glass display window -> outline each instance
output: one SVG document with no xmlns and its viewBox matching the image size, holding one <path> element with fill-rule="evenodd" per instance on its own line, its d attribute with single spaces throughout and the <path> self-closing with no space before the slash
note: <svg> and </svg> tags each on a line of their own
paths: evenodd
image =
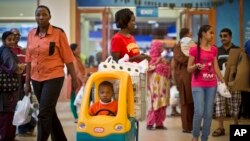
<svg viewBox="0 0 250 141">
<path fill-rule="evenodd" d="M 19 29 L 21 37 L 19 43 L 18 43 L 22 48 L 26 48 L 27 44 L 27 40 L 28 32 L 32 29 L 36 27 L 37 25 L 35 21 L 33 22 L 34 21 L 22 22 L 18 22 L 12 21 L 10 22 L 0 22 L 0 39 L 2 36 L 3 32 L 7 31 L 13 28 L 15 28 Z M 2 45 L 2 38 L 0 41 L 0 45 Z"/>
</svg>

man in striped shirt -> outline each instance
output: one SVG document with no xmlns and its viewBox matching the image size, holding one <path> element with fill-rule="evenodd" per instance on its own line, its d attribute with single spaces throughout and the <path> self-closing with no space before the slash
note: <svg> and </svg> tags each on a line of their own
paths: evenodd
<svg viewBox="0 0 250 141">
<path fill-rule="evenodd" d="M 212 136 L 216 137 L 220 136 L 225 135 L 225 129 L 223 123 L 226 116 L 226 104 L 228 107 L 228 111 L 231 116 L 234 120 L 234 124 L 238 124 L 238 116 L 240 108 L 239 109 L 241 102 L 241 95 L 240 91 L 230 91 L 232 96 L 231 98 L 226 98 L 217 93 L 216 95 L 215 102 L 215 116 L 218 121 L 218 128 L 213 132 Z M 230 29 L 229 28 L 225 28 L 220 31 L 220 37 L 222 45 L 222 46 L 218 48 L 218 62 L 220 69 L 220 70 L 225 71 L 225 67 L 223 67 L 227 62 L 228 57 L 229 55 L 230 49 L 235 48 L 240 48 L 232 43 L 232 33 Z"/>
</svg>

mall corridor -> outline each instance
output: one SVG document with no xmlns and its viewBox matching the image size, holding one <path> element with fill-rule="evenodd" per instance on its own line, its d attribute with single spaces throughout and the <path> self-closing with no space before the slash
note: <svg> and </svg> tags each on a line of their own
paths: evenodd
<svg viewBox="0 0 250 141">
<path fill-rule="evenodd" d="M 145 122 L 140 122 L 139 133 L 139 141 L 191 141 L 191 134 L 183 133 L 181 131 L 181 122 L 180 117 L 167 117 L 165 124 L 167 126 L 168 130 L 154 130 L 152 131 L 146 130 L 145 126 Z M 75 125 L 69 106 L 69 102 L 59 102 L 57 106 L 57 111 L 62 124 L 63 124 L 64 130 L 68 139 L 68 141 L 75 141 L 75 133 L 76 129 Z M 218 137 L 214 138 L 210 136 L 208 141 L 229 141 L 229 126 L 232 122 L 232 120 L 230 121 L 227 120 L 225 123 L 226 131 L 226 135 L 221 137 Z M 36 141 L 36 137 L 32 137 L 19 137 L 15 138 L 21 141 Z M 249 121 L 242 120 L 241 119 L 240 124 L 249 124 Z M 213 131 L 216 127 L 216 123 L 217 122 L 213 121 L 212 129 Z"/>
</svg>

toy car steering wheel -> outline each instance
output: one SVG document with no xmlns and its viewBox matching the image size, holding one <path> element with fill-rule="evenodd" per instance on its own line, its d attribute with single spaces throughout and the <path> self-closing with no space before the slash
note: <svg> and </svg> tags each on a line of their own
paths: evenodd
<svg viewBox="0 0 250 141">
<path fill-rule="evenodd" d="M 99 113 L 103 111 L 107 111 L 109 113 L 106 115 L 111 116 L 116 116 L 116 114 L 112 111 L 108 109 L 101 109 L 99 110 L 94 114 L 95 116 L 99 114 Z"/>
</svg>

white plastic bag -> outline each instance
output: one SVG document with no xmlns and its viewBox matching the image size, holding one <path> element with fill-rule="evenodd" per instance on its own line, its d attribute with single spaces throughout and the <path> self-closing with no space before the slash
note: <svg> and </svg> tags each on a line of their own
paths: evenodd
<svg viewBox="0 0 250 141">
<path fill-rule="evenodd" d="M 105 61 L 100 63 L 98 66 L 98 71 L 105 71 L 116 70 L 117 67 L 118 69 L 118 64 L 114 61 L 112 56 L 109 56 Z"/>
<path fill-rule="evenodd" d="M 112 56 L 109 56 L 104 62 L 100 63 L 98 67 L 98 71 L 113 71 L 111 70 L 123 71 L 127 72 L 132 76 L 139 76 L 140 72 L 140 67 L 139 69 L 138 63 L 125 62 L 121 62 L 121 60 L 119 64 L 118 64 L 114 61 Z"/>
<path fill-rule="evenodd" d="M 120 71 L 126 71 L 127 72 L 132 76 L 139 76 L 140 72 L 140 67 L 139 69 L 138 63 L 132 62 L 134 63 L 130 62 L 123 62 L 119 64 L 119 65 L 124 69 Z"/>
<path fill-rule="evenodd" d="M 82 86 L 80 90 L 78 92 L 75 99 L 74 104 L 76 106 L 80 106 L 82 101 L 84 91 L 84 87 Z"/>
<path fill-rule="evenodd" d="M 222 70 L 221 71 L 223 77 L 225 74 L 226 68 L 226 64 L 224 62 L 222 65 Z"/>
<path fill-rule="evenodd" d="M 124 56 L 124 57 L 118 60 L 119 66 L 123 67 L 125 69 L 123 70 L 127 72 L 132 76 L 139 76 L 140 73 L 146 73 L 146 72 L 148 69 L 148 61 L 145 59 L 142 61 L 138 63 L 136 62 L 129 62 L 129 57 L 126 53 Z"/>
<path fill-rule="evenodd" d="M 39 103 L 37 98 L 35 94 L 33 92 L 31 95 L 31 103 L 32 117 L 35 118 L 36 121 L 38 121 L 39 107 Z"/>
<path fill-rule="evenodd" d="M 30 96 L 24 96 L 22 100 L 18 101 L 16 108 L 16 109 L 13 120 L 13 125 L 20 126 L 18 125 L 23 125 L 29 122 L 30 122 L 31 118 L 32 111 L 31 106 Z"/>
<path fill-rule="evenodd" d="M 177 106 L 178 105 L 180 100 L 179 97 L 179 91 L 178 91 L 176 86 L 172 86 L 170 89 L 170 105 L 175 106 Z"/>
<path fill-rule="evenodd" d="M 231 98 L 231 94 L 228 89 L 225 83 L 218 82 L 217 92 L 222 96 L 227 98 Z"/>
<path fill-rule="evenodd" d="M 140 70 L 141 73 L 146 73 L 148 71 L 149 67 L 149 63 L 147 59 L 146 59 L 142 60 L 142 61 L 138 63 Z"/>
</svg>

